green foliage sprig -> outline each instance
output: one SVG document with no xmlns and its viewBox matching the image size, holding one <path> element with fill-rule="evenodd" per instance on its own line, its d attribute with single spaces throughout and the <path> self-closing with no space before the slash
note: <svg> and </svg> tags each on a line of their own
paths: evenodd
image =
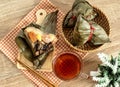
<svg viewBox="0 0 120 87">
<path fill-rule="evenodd" d="M 97 87 L 120 87 L 120 52 L 117 57 L 109 56 L 103 53 L 99 53 L 98 56 L 98 57 L 102 62 L 102 64 L 98 65 L 98 70 L 96 71 L 91 71 L 90 74 L 92 76 L 94 77 L 92 77 L 93 81 L 97 81 L 98 83 L 94 86 Z"/>
</svg>

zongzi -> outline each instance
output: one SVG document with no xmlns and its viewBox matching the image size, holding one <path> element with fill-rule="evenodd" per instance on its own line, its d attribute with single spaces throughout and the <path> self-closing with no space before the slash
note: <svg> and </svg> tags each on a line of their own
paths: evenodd
<svg viewBox="0 0 120 87">
<path fill-rule="evenodd" d="M 42 25 L 40 25 L 33 23 L 32 23 L 21 30 L 22 33 L 19 33 L 18 37 L 17 35 L 15 42 L 16 40 L 16 43 L 21 51 L 22 51 L 23 54 L 26 58 L 25 54 L 26 56 L 28 53 L 32 56 L 31 57 L 29 55 L 26 57 L 29 57 L 33 59 L 32 61 L 36 69 L 37 68 L 41 68 L 41 67 L 44 63 L 50 52 L 52 52 L 54 49 L 53 45 L 56 41 L 57 40 L 56 37 L 55 33 L 56 35 L 55 29 L 56 31 L 57 16 L 58 10 L 54 12 L 52 12 L 47 15 L 46 16 L 41 24 Z M 24 38 L 24 39 L 21 38 L 25 37 Z M 20 42 L 22 43 L 19 43 Z M 25 49 L 27 50 L 24 50 Z M 35 62 L 36 61 L 38 62 Z"/>
<path fill-rule="evenodd" d="M 94 19 L 97 14 L 93 9 L 93 8 L 87 1 L 83 0 L 75 0 L 75 2 L 73 4 L 72 8 L 68 13 L 65 18 L 64 22 L 63 23 L 63 27 L 65 28 L 74 27 L 76 23 L 77 19 L 78 16 L 81 15 L 87 20 L 91 20 Z"/>
<path fill-rule="evenodd" d="M 73 32 L 73 38 L 71 42 L 74 46 L 81 46 L 88 42 L 89 41 L 93 43 L 95 45 L 101 45 L 105 43 L 110 42 L 110 40 L 107 34 L 103 28 L 99 25 L 96 23 L 92 21 L 88 21 L 84 19 L 81 15 L 79 15 L 77 20 L 76 25 Z"/>
</svg>

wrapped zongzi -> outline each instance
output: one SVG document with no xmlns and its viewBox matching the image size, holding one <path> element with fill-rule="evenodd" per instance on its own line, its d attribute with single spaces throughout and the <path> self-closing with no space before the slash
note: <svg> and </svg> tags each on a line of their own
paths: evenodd
<svg viewBox="0 0 120 87">
<path fill-rule="evenodd" d="M 94 18 L 96 18 L 94 17 L 98 14 L 93 10 L 93 8 L 87 1 L 83 0 L 75 0 L 75 2 L 74 2 L 71 10 L 69 11 L 64 20 L 63 25 L 64 28 L 74 27 L 77 20 L 77 18 L 80 14 L 81 15 L 87 20 L 92 20 Z"/>
<path fill-rule="evenodd" d="M 105 43 L 110 42 L 109 38 L 107 34 L 103 28 L 99 25 L 96 23 L 92 21 L 88 21 L 84 19 L 81 15 L 79 15 L 77 20 L 76 25 L 73 32 L 73 39 L 71 43 L 75 46 L 81 46 L 88 42 L 92 42 L 94 46 L 95 45 L 101 45 Z"/>
</svg>

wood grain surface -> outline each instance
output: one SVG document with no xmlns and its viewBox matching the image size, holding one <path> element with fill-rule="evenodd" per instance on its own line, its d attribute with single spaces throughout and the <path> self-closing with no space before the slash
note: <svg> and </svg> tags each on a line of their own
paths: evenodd
<svg viewBox="0 0 120 87">
<path fill-rule="evenodd" d="M 117 55 L 120 51 L 120 0 L 88 0 L 92 5 L 97 7 L 103 11 L 107 17 L 108 17 L 111 28 L 110 38 L 112 42 L 103 46 L 98 50 L 94 52 L 88 53 L 88 54 L 84 59 L 84 72 L 88 74 L 92 70 L 96 70 L 97 68 L 97 64 L 101 63 L 100 62 L 98 59 L 96 54 L 99 52 L 103 52 L 108 54 Z M 40 0 L 0 0 L 0 40 L 18 23 L 19 23 L 20 20 L 30 11 L 38 4 Z M 1 51 L 0 53 L 0 87 L 34 87 L 34 84 L 26 78 L 24 76 L 16 67 Z M 72 81 L 63 83 L 62 82 L 61 87 L 93 87 L 94 83 L 95 84 L 92 80 L 79 79 Z M 57 6 L 64 12 L 66 13 L 70 8 L 71 7 L 74 0 L 49 0 Z"/>
</svg>

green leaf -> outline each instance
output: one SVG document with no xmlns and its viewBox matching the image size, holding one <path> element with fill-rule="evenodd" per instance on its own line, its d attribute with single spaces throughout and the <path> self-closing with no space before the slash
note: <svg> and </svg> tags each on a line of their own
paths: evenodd
<svg viewBox="0 0 120 87">
<path fill-rule="evenodd" d="M 117 57 L 113 57 L 111 54 L 111 59 L 107 61 L 108 60 L 106 60 L 103 64 L 99 64 L 98 67 L 100 74 L 100 75 L 96 77 L 103 78 L 98 80 L 97 78 L 98 84 L 97 83 L 96 87 L 120 87 L 120 52 Z M 112 73 L 116 70 L 117 68 L 117 72 L 116 73 Z M 105 58 L 105 57 L 103 55 L 103 58 Z M 108 58 L 107 56 L 106 59 L 108 59 Z M 118 66 L 117 64 L 118 62 Z"/>
<path fill-rule="evenodd" d="M 115 65 L 115 57 L 114 59 L 112 55 L 111 54 L 111 59 L 110 63 L 113 65 Z"/>
</svg>

